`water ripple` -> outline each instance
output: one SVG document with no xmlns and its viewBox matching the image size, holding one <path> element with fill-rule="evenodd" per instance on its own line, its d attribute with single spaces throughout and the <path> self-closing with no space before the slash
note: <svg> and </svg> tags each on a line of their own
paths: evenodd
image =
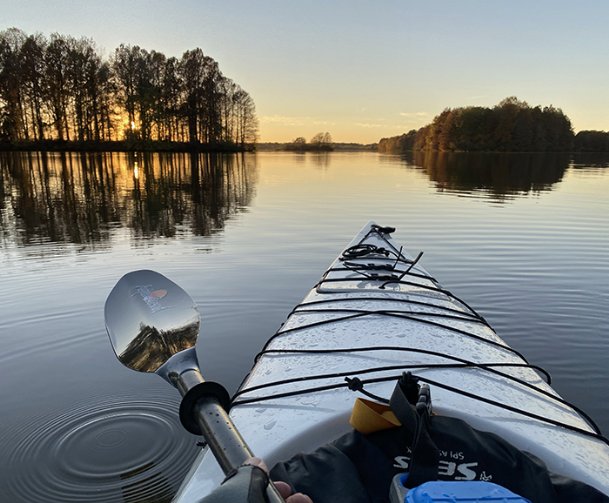
<svg viewBox="0 0 609 503">
<path fill-rule="evenodd" d="M 11 430 L 11 437 L 20 439 L 7 452 L 4 476 L 9 486 L 9 493 L 24 501 L 74 502 L 149 501 L 169 501 L 196 453 L 192 440 L 182 433 L 175 413 L 176 405 L 160 397 L 144 402 L 122 397 L 95 400 L 58 415 L 42 416 Z"/>
</svg>

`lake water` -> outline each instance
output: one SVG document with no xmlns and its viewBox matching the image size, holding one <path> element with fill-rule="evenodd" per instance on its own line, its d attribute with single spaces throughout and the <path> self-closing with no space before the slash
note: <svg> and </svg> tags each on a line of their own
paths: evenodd
<svg viewBox="0 0 609 503">
<path fill-rule="evenodd" d="M 324 154 L 264 153 L 216 157 L 203 155 L 61 154 L 0 153 L 0 366 L 1 372 L 0 501 L 168 501 L 197 453 L 196 438 L 182 431 L 177 415 L 178 393 L 158 377 L 129 371 L 116 360 L 105 332 L 103 313 L 105 298 L 121 276 L 134 269 L 154 269 L 168 276 L 189 292 L 202 311 L 203 327 L 197 349 L 204 375 L 235 390 L 252 363 L 252 358 L 357 231 L 369 220 L 397 227 L 395 235 L 412 255 L 424 250 L 422 264 L 448 288 L 480 312 L 509 344 L 552 373 L 556 390 L 589 413 L 609 434 L 609 333 L 609 165 L 606 160 L 553 155 L 429 154 L 406 158 L 365 152 Z"/>
</svg>

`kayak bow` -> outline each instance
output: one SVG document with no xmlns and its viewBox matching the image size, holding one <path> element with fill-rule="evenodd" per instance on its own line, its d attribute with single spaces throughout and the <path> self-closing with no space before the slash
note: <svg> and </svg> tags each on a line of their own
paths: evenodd
<svg viewBox="0 0 609 503">
<path fill-rule="evenodd" d="M 479 314 L 436 281 L 419 263 L 421 253 L 414 259 L 389 237 L 393 230 L 369 223 L 359 233 L 290 315 L 282 327 L 266 344 L 233 400 L 230 416 L 251 448 L 271 466 L 300 452 L 309 452 L 350 430 L 348 421 L 356 395 L 349 387 L 386 398 L 390 396 L 396 380 L 405 371 L 410 371 L 430 386 L 435 413 L 462 419 L 478 430 L 493 432 L 519 448 L 538 456 L 553 472 L 580 480 L 609 495 L 609 447 L 592 421 L 581 411 L 561 398 L 551 387 L 543 370 L 528 363 L 522 354 L 506 344 Z M 224 477 L 213 456 L 204 447 L 175 498 L 181 502 L 197 501 L 216 487 Z"/>
</svg>

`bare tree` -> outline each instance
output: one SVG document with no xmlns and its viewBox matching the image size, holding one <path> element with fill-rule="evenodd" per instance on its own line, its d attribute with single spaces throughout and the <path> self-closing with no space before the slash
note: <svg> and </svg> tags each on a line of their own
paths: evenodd
<svg viewBox="0 0 609 503">
<path fill-rule="evenodd" d="M 180 72 L 184 85 L 184 100 L 183 107 L 184 113 L 188 126 L 188 137 L 189 141 L 194 143 L 199 141 L 199 117 L 203 109 L 203 85 L 204 77 L 205 57 L 201 49 L 186 51 L 183 55 L 180 62 Z"/>
<path fill-rule="evenodd" d="M 236 100 L 237 106 L 236 110 L 237 120 L 237 135 L 235 138 L 235 142 L 243 146 L 247 144 L 252 144 L 256 142 L 258 129 L 258 122 L 255 111 L 255 105 L 253 100 L 249 94 L 240 88 Z"/>
<path fill-rule="evenodd" d="M 311 139 L 310 144 L 318 148 L 323 149 L 331 149 L 332 140 L 331 136 L 329 132 L 319 132 Z"/>
<path fill-rule="evenodd" d="M 41 35 L 30 35 L 25 40 L 20 50 L 21 70 L 21 87 L 24 99 L 27 103 L 24 113 L 30 117 L 27 122 L 30 126 L 33 139 L 38 140 L 43 140 L 45 136 L 43 114 L 43 103 L 44 73 L 45 69 L 44 64 L 44 54 L 46 42 Z"/>
<path fill-rule="evenodd" d="M 136 122 L 135 110 L 136 110 L 138 71 L 140 67 L 141 53 L 139 46 L 126 46 L 121 44 L 115 51 L 112 63 L 112 67 L 116 78 L 119 103 L 124 107 L 127 114 L 128 126 L 128 131 L 133 132 Z"/>
<path fill-rule="evenodd" d="M 69 40 L 58 34 L 52 34 L 50 42 L 45 53 L 45 66 L 46 70 L 44 79 L 46 95 L 46 99 L 48 103 L 52 122 L 59 140 L 70 139 L 67 116 L 68 112 L 69 89 L 68 84 L 69 60 Z"/>
<path fill-rule="evenodd" d="M 28 136 L 28 131 L 23 119 L 23 97 L 21 83 L 20 60 L 19 55 L 26 38 L 22 31 L 14 28 L 0 32 L 0 103 L 2 107 L 2 131 L 4 136 L 11 141 L 16 141 Z"/>
<path fill-rule="evenodd" d="M 181 104 L 183 96 L 183 82 L 179 73 L 179 62 L 176 57 L 171 57 L 166 60 L 163 72 L 163 76 L 161 88 L 161 97 L 163 121 L 163 138 L 177 141 L 184 141 L 180 134 L 181 108 Z"/>
</svg>

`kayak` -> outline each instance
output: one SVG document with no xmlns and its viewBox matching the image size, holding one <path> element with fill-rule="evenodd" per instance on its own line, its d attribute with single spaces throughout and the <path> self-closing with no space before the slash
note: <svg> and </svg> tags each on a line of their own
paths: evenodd
<svg viewBox="0 0 609 503">
<path fill-rule="evenodd" d="M 609 447 L 593 422 L 585 413 L 563 399 L 551 386 L 546 371 L 531 364 L 497 335 L 484 318 L 465 302 L 443 287 L 419 264 L 422 253 L 413 258 L 390 236 L 394 229 L 369 222 L 354 238 L 259 353 L 252 368 L 232 400 L 230 416 L 250 448 L 270 466 L 302 452 L 310 452 L 351 430 L 349 419 L 358 390 L 380 397 L 389 397 L 399 376 L 407 370 L 429 385 L 434 413 L 464 420 L 476 429 L 498 435 L 516 447 L 532 454 L 544 462 L 552 472 L 586 483 L 609 495 Z M 225 477 L 209 449 L 204 446 L 175 497 L 178 502 L 197 501 L 214 490 Z"/>
</svg>

